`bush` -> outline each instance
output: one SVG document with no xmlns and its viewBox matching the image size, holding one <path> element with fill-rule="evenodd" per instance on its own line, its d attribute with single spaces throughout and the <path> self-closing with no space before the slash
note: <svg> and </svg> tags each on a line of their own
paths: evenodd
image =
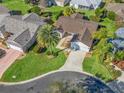
<svg viewBox="0 0 124 93">
<path fill-rule="evenodd" d="M 97 8 L 95 11 L 95 15 L 99 17 L 100 17 L 102 12 L 100 8 Z"/>
<path fill-rule="evenodd" d="M 111 20 L 115 21 L 116 15 L 114 12 L 110 11 L 109 11 L 107 15 L 107 17 Z"/>
<path fill-rule="evenodd" d="M 121 3 L 123 1 L 121 0 L 115 0 L 116 3 Z"/>
<path fill-rule="evenodd" d="M 42 13 L 43 18 L 44 17 L 47 17 L 52 16 L 52 13 L 50 12 L 46 12 Z"/>
<path fill-rule="evenodd" d="M 38 4 L 40 0 L 25 0 L 23 1 L 27 4 L 29 4 L 29 3 L 34 5 L 38 5 Z"/>
<path fill-rule="evenodd" d="M 69 7 L 67 6 L 64 10 L 63 12 L 64 16 L 69 16 L 76 12 L 74 8 L 73 7 Z"/>
<path fill-rule="evenodd" d="M 55 12 L 52 16 L 52 20 L 55 21 L 62 15 L 62 11 L 58 12 Z"/>
<path fill-rule="evenodd" d="M 1 49 L 0 50 L 0 58 L 4 57 L 6 55 L 6 51 Z"/>
<path fill-rule="evenodd" d="M 116 79 L 122 75 L 121 71 L 117 70 L 115 70 L 114 73 L 114 79 Z"/>
<path fill-rule="evenodd" d="M 120 61 L 124 60 L 124 52 L 123 51 L 119 51 L 115 53 L 114 57 L 114 61 Z"/>
<path fill-rule="evenodd" d="M 31 12 L 35 13 L 39 15 L 41 14 L 41 8 L 36 5 L 37 6 L 33 6 L 28 12 L 30 13 Z"/>
<path fill-rule="evenodd" d="M 96 16 L 90 16 L 90 20 L 98 22 L 100 21 L 100 18 Z"/>
</svg>

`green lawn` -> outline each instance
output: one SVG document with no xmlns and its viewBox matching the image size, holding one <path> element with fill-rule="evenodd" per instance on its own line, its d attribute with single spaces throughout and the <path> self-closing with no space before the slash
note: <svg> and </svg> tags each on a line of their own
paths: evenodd
<svg viewBox="0 0 124 93">
<path fill-rule="evenodd" d="M 62 65 L 64 65 L 66 58 L 64 54 L 64 53 L 61 52 L 57 57 L 53 58 L 49 58 L 45 53 L 41 54 L 38 54 L 31 51 L 32 52 L 30 52 L 22 59 L 18 60 L 10 67 L 9 68 L 4 74 L 1 80 L 1 81 L 14 82 L 21 81 L 33 78 L 34 77 L 38 76 L 51 71 L 59 69 Z M 17 76 L 16 77 L 14 80 L 13 76 Z"/>
<path fill-rule="evenodd" d="M 98 62 L 97 63 L 97 58 L 94 56 L 90 57 L 85 58 L 85 59 L 83 63 L 83 67 L 84 71 L 85 71 L 94 75 L 95 77 L 96 74 L 101 76 L 101 74 L 103 78 L 101 79 L 105 79 L 103 80 L 107 81 L 111 79 L 112 79 L 112 77 L 108 69 L 102 64 Z"/>
<path fill-rule="evenodd" d="M 54 23 L 58 18 L 58 17 L 62 15 L 62 11 L 66 8 L 65 7 L 55 6 L 51 6 L 53 7 L 49 7 L 45 9 L 45 12 L 49 12 L 52 13 L 51 18 Z"/>
<path fill-rule="evenodd" d="M 5 1 L 1 4 L 7 7 L 8 9 L 13 10 L 21 10 L 23 14 L 27 13 L 27 9 L 28 10 L 32 7 L 29 5 L 24 3 L 24 0 L 3 0 Z"/>
</svg>

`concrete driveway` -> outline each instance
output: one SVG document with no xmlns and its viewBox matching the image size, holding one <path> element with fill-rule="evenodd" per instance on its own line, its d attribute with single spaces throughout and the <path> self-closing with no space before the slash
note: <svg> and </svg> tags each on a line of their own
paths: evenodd
<svg viewBox="0 0 124 93">
<path fill-rule="evenodd" d="M 86 52 L 84 51 L 71 51 L 71 52 L 68 57 L 65 64 L 58 70 L 67 71 L 77 71 L 82 72 L 83 71 L 82 68 L 82 63 L 86 55 Z"/>
<path fill-rule="evenodd" d="M 13 49 L 6 49 L 0 48 L 1 49 L 5 50 L 6 52 L 6 56 L 4 56 L 4 57 L 0 59 L 0 78 L 1 78 L 3 74 L 14 61 L 22 55 L 22 53 Z"/>
</svg>

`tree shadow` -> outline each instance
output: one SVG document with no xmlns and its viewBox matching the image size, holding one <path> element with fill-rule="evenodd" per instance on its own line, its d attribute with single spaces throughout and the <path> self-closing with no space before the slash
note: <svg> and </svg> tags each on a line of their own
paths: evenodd
<svg viewBox="0 0 124 93">
<path fill-rule="evenodd" d="M 116 80 L 114 81 L 113 81 L 109 83 L 108 84 L 109 87 L 116 93 L 124 93 L 124 82 Z"/>
</svg>

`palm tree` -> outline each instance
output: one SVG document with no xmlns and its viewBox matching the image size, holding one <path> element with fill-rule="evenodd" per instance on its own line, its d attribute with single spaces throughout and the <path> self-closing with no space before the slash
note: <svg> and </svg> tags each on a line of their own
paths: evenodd
<svg viewBox="0 0 124 93">
<path fill-rule="evenodd" d="M 53 30 L 53 26 L 52 26 L 48 24 L 47 24 L 43 26 L 39 29 L 37 36 L 37 40 L 39 47 L 43 48 L 46 47 L 51 54 L 55 48 L 55 47 L 57 44 L 59 40 L 59 34 L 57 32 Z"/>
</svg>

